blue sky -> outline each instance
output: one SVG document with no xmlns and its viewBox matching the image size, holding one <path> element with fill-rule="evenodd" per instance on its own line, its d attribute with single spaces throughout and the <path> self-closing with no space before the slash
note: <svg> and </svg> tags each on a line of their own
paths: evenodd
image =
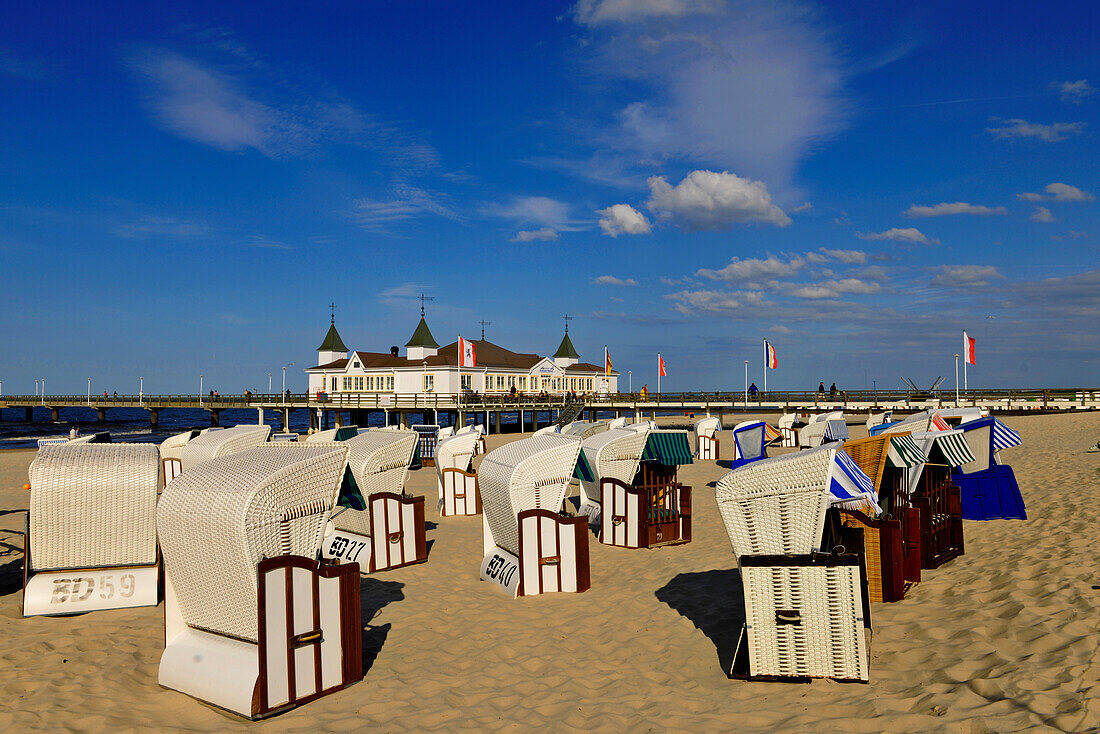
<svg viewBox="0 0 1100 734">
<path fill-rule="evenodd" d="M 50 392 L 97 390 L 164 392 L 197 392 L 199 379 L 223 392 L 266 389 L 268 372 L 302 390 L 335 300 L 337 325 L 350 348 L 381 351 L 407 340 L 418 318 L 417 292 L 429 294 L 428 322 L 440 343 L 478 334 L 484 318 L 490 340 L 519 351 L 553 352 L 567 312 L 581 357 L 597 362 L 606 343 L 618 368 L 654 388 L 657 350 L 669 364 L 663 390 L 741 388 L 744 359 L 759 382 L 763 337 L 777 346 L 781 367 L 769 373 L 769 388 L 808 389 L 823 381 L 852 389 L 951 376 L 963 328 L 978 340 L 971 386 L 1095 386 L 1100 360 L 1100 232 L 1097 152 L 1100 16 L 1094 3 L 832 3 L 695 0 L 584 0 L 576 3 L 369 2 L 303 7 L 188 3 L 187 7 L 9 3 L 0 32 L 0 344 L 0 380 L 6 393 L 33 392 L 35 379 L 47 378 Z"/>
</svg>

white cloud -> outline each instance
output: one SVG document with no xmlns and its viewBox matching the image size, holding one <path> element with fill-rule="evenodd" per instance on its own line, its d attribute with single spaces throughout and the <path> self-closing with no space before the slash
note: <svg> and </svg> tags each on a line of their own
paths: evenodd
<svg viewBox="0 0 1100 734">
<path fill-rule="evenodd" d="M 987 286 L 993 279 L 1005 279 L 996 266 L 961 265 L 963 266 L 941 266 L 935 269 L 940 273 L 931 280 L 932 285 L 957 287 L 961 288 Z"/>
<path fill-rule="evenodd" d="M 829 280 L 818 283 L 795 287 L 790 292 L 793 296 L 804 299 L 835 298 L 843 294 L 872 294 L 881 290 L 879 283 L 869 282 L 854 278 L 846 278 L 838 280 Z"/>
<path fill-rule="evenodd" d="M 1091 202 L 1095 200 L 1095 195 L 1070 185 L 1055 182 L 1047 185 L 1044 189 L 1047 195 L 1030 192 L 1018 194 L 1017 198 L 1028 201 L 1036 202 L 1041 201 L 1076 202 Z"/>
<path fill-rule="evenodd" d="M 692 172 L 674 187 L 662 176 L 655 176 L 648 179 L 651 195 L 647 205 L 656 215 L 676 221 L 688 230 L 724 230 L 736 223 L 773 224 L 784 228 L 792 223 L 790 219 L 772 200 L 765 184 L 740 177 L 732 173 L 697 170 Z"/>
<path fill-rule="evenodd" d="M 826 256 L 834 260 L 847 264 L 865 264 L 868 258 L 866 252 L 860 250 L 834 249 L 820 248 L 820 251 Z"/>
<path fill-rule="evenodd" d="M 166 217 L 152 216 L 145 216 L 136 221 L 116 226 L 114 231 L 117 236 L 130 239 L 165 238 L 163 237 L 180 238 L 200 237 L 210 233 L 212 229 L 203 223 Z"/>
<path fill-rule="evenodd" d="M 728 265 L 718 270 L 706 269 L 701 269 L 696 272 L 698 276 L 714 280 L 719 280 L 736 283 L 752 282 L 761 279 L 771 279 L 792 276 L 805 267 L 805 260 L 799 257 L 793 257 L 786 261 L 781 260 L 772 255 L 765 259 L 758 259 L 754 258 L 742 259 L 733 257 Z"/>
<path fill-rule="evenodd" d="M 1007 214 L 1007 210 L 1004 206 L 996 207 L 989 207 L 960 202 L 942 203 L 932 206 L 925 206 L 911 205 L 902 215 L 912 218 L 923 218 L 956 215 L 975 215 L 979 216 L 1002 215 Z"/>
<path fill-rule="evenodd" d="M 600 216 L 599 225 L 605 234 L 615 238 L 620 234 L 649 234 L 651 230 L 651 225 L 644 215 L 628 204 L 617 204 L 595 212 Z"/>
<path fill-rule="evenodd" d="M 1087 80 L 1083 79 L 1072 82 L 1070 81 L 1056 82 L 1052 82 L 1050 87 L 1059 93 L 1062 102 L 1079 103 L 1085 98 L 1095 93 L 1097 89 L 1090 85 Z"/>
<path fill-rule="evenodd" d="M 559 239 L 559 235 L 557 231 L 550 227 L 546 227 L 535 230 L 524 230 L 518 231 L 510 241 L 515 242 L 550 241 L 555 241 Z"/>
<path fill-rule="evenodd" d="M 1053 215 L 1049 209 L 1038 205 L 1030 217 L 1031 221 L 1042 223 L 1053 223 L 1058 221 Z"/>
<path fill-rule="evenodd" d="M 807 201 L 802 204 L 792 208 L 790 210 L 791 213 L 805 213 L 811 211 L 813 207 L 812 203 Z"/>
<path fill-rule="evenodd" d="M 604 149 L 613 149 L 625 164 L 674 158 L 689 166 L 736 170 L 785 191 L 800 162 L 822 142 L 847 125 L 848 111 L 842 95 L 848 68 L 840 35 L 821 9 L 800 0 L 741 0 L 737 3 L 676 0 L 617 0 L 606 2 L 583 1 L 573 16 L 590 30 L 580 43 L 594 77 L 613 84 L 625 80 L 633 90 L 645 89 L 623 106 L 599 142 Z"/>
<path fill-rule="evenodd" d="M 745 307 L 763 305 L 765 301 L 761 293 L 754 291 L 739 291 L 729 292 L 701 289 L 697 290 L 685 290 L 664 295 L 666 299 L 676 302 L 675 309 L 682 314 L 692 314 L 698 311 L 712 313 L 735 310 Z"/>
<path fill-rule="evenodd" d="M 928 245 L 940 243 L 938 239 L 928 237 L 915 228 L 892 228 L 880 233 L 867 233 L 857 232 L 857 237 L 866 240 L 889 240 Z"/>
<path fill-rule="evenodd" d="M 579 0 L 573 10 L 577 22 L 584 25 L 596 25 L 612 22 L 634 22 L 649 18 L 673 18 L 702 13 L 711 13 L 721 8 L 722 4 L 721 0 Z"/>
<path fill-rule="evenodd" d="M 598 285 L 631 286 L 636 286 L 638 285 L 637 281 L 631 278 L 622 279 L 612 275 L 603 275 L 595 278 L 592 282 Z"/>
<path fill-rule="evenodd" d="M 367 228 L 378 228 L 384 225 L 426 214 L 432 214 L 452 220 L 459 220 L 459 215 L 449 207 L 443 203 L 440 195 L 411 185 L 400 184 L 393 187 L 391 198 L 383 199 L 362 198 L 354 201 L 350 216 L 353 221 Z"/>
<path fill-rule="evenodd" d="M 992 120 L 1004 123 L 1001 127 L 988 127 L 984 130 L 1000 139 L 1025 138 L 1035 138 L 1044 142 L 1059 142 L 1065 140 L 1071 134 L 1079 134 L 1084 131 L 1085 123 L 1081 122 L 1055 122 L 1048 125 L 1039 123 L 1033 123 L 1017 118 L 1002 120 L 993 117 Z"/>
<path fill-rule="evenodd" d="M 583 223 L 572 218 L 569 203 L 543 196 L 529 196 L 527 197 L 515 197 L 507 204 L 493 203 L 482 207 L 481 211 L 483 215 L 511 220 L 519 225 L 539 225 L 561 231 L 576 231 L 583 228 Z"/>
</svg>

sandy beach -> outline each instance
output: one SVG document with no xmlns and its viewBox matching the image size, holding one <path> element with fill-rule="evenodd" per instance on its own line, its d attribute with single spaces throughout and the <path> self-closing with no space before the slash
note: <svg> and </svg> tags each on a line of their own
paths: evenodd
<svg viewBox="0 0 1100 734">
<path fill-rule="evenodd" d="M 477 579 L 482 543 L 481 518 L 438 518 L 433 468 L 410 473 L 409 491 L 428 496 L 428 563 L 362 577 L 365 679 L 350 688 L 264 722 L 249 723 L 157 685 L 157 668 L 163 645 L 163 606 L 59 618 L 21 618 L 22 532 L 28 497 L 23 487 L 34 451 L 0 452 L 0 661 L 0 729 L 7 731 L 338 731 L 565 730 L 626 731 L 947 731 L 951 732 L 1086 731 L 1100 727 L 1100 564 L 1094 545 L 1100 533 L 1100 454 L 1085 451 L 1100 438 L 1100 413 L 1005 417 L 1025 443 L 1003 454 L 1017 474 L 1029 517 L 1028 521 L 965 522 L 965 555 L 932 572 L 899 603 L 872 605 L 873 634 L 870 684 L 741 682 L 725 674 L 743 615 L 739 574 L 714 502 L 713 487 L 729 462 L 698 462 L 681 470 L 681 481 L 693 487 L 693 541 L 685 546 L 633 551 L 603 546 L 590 537 L 592 589 L 584 594 L 558 594 L 512 600 Z M 519 435 L 489 436 L 490 449 Z"/>
</svg>

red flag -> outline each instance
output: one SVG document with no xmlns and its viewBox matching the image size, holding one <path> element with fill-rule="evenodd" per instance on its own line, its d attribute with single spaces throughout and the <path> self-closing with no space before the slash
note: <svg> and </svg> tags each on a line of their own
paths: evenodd
<svg viewBox="0 0 1100 734">
<path fill-rule="evenodd" d="M 663 377 L 667 376 L 666 366 L 659 352 L 658 355 L 658 372 L 659 376 Z"/>
<path fill-rule="evenodd" d="M 767 352 L 767 367 L 774 369 L 778 367 L 778 362 L 776 350 L 770 343 L 765 341 Z"/>
<path fill-rule="evenodd" d="M 964 330 L 963 334 L 964 340 L 964 346 L 965 362 L 969 364 L 976 364 L 975 357 L 975 351 L 976 339 L 968 337 L 967 333 Z"/>
</svg>

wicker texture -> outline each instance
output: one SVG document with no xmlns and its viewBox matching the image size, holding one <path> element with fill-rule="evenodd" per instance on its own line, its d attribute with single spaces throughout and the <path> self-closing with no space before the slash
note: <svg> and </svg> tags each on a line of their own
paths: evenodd
<svg viewBox="0 0 1100 734">
<path fill-rule="evenodd" d="M 417 432 L 402 430 L 367 430 L 343 443 L 349 448 L 348 464 L 360 492 L 369 505 L 369 496 L 382 492 L 402 493 L 418 440 Z M 365 536 L 371 535 L 369 510 L 357 510 L 342 508 L 334 517 L 334 524 L 336 528 Z"/>
<path fill-rule="evenodd" d="M 484 514 L 496 544 L 514 554 L 519 556 L 518 527 L 518 514 L 524 510 L 541 509 L 557 512 L 562 506 L 581 448 L 581 443 L 577 438 L 551 433 L 545 433 L 509 443 L 488 453 L 479 466 L 479 480 Z"/>
<path fill-rule="evenodd" d="M 343 446 L 267 445 L 208 461 L 177 477 L 163 492 L 157 512 L 157 525 L 166 569 L 175 590 L 184 621 L 191 626 L 252 641 L 257 641 L 257 564 L 261 559 L 289 553 L 314 558 L 320 549 L 322 531 L 329 518 L 347 462 L 347 449 Z"/>
<path fill-rule="evenodd" d="M 871 480 L 876 488 L 880 486 L 891 441 L 890 435 L 881 435 L 861 439 L 844 441 L 843 447 L 850 457 Z"/>
<path fill-rule="evenodd" d="M 198 431 L 190 430 L 169 437 L 159 444 L 160 457 L 162 461 L 166 459 L 181 459 L 183 447 L 191 440 L 198 435 Z"/>
<path fill-rule="evenodd" d="M 868 654 L 863 622 L 864 618 L 859 565 L 842 566 L 745 566 L 741 568 L 744 590 L 752 675 L 803 676 L 864 680 L 868 679 Z M 797 610 L 801 620 L 800 624 L 776 624 L 777 612 L 781 610 Z"/>
<path fill-rule="evenodd" d="M 205 432 L 186 443 L 181 452 L 182 471 L 186 471 L 200 463 L 250 449 L 267 442 L 270 432 L 270 425 L 241 425 L 221 430 Z"/>
<path fill-rule="evenodd" d="M 625 429 L 611 429 L 585 439 L 582 443 L 582 449 L 596 474 L 596 481 L 582 481 L 581 486 L 587 498 L 596 502 L 601 502 L 601 480 L 606 478 L 615 479 L 629 485 L 637 474 L 642 454 L 646 446 L 650 432 Z"/>
<path fill-rule="evenodd" d="M 41 448 L 29 469 L 30 491 L 29 536 L 31 571 L 151 564 L 157 562 L 155 515 L 160 468 L 157 447 L 146 444 L 69 444 Z"/>
<path fill-rule="evenodd" d="M 441 476 L 442 470 L 448 468 L 456 468 L 464 471 L 468 470 L 480 436 L 475 433 L 466 433 L 451 436 L 439 442 L 436 449 L 436 466 L 437 472 Z"/>
<path fill-rule="evenodd" d="M 826 511 L 830 503 L 829 475 L 836 448 L 831 446 L 786 455 L 747 464 L 728 473 L 717 482 L 715 493 L 717 504 L 736 556 L 749 555 L 807 554 L 816 549 L 821 540 Z"/>
</svg>

